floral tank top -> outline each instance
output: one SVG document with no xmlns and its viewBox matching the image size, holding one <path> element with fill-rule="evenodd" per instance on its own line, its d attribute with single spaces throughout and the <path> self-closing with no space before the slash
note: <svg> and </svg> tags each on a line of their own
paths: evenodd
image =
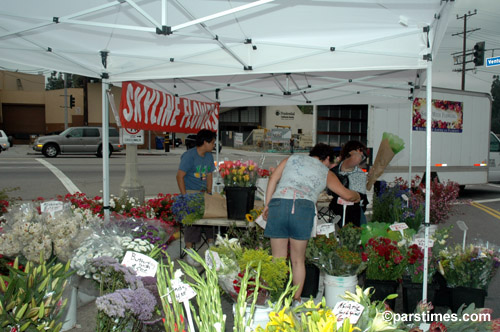
<svg viewBox="0 0 500 332">
<path fill-rule="evenodd" d="M 283 171 L 281 178 L 273 195 L 272 198 L 294 199 L 305 199 L 316 203 L 321 192 L 326 188 L 328 169 L 320 160 L 306 155 L 292 155 L 288 160 Z"/>
</svg>

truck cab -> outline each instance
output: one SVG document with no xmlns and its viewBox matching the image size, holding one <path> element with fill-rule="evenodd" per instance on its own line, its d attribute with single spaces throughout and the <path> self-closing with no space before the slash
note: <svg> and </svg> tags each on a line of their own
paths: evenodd
<svg viewBox="0 0 500 332">
<path fill-rule="evenodd" d="M 489 160 L 488 167 L 489 165 L 488 178 L 488 182 L 495 182 L 500 181 L 500 140 L 496 134 L 490 131 L 490 147 Z"/>
</svg>

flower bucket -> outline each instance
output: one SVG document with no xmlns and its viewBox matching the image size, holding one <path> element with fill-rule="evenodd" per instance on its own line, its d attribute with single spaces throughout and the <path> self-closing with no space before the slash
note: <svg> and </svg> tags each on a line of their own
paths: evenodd
<svg viewBox="0 0 500 332">
<path fill-rule="evenodd" d="M 262 306 L 256 305 L 255 308 L 252 325 L 250 323 L 250 327 L 252 331 L 256 329 L 260 325 L 264 330 L 266 326 L 269 321 L 269 315 L 272 311 L 272 308 L 268 306 Z M 251 305 L 247 304 L 245 315 L 245 321 L 249 321 L 247 320 L 250 319 L 250 313 Z M 233 304 L 233 315 L 235 312 L 235 308 L 236 304 Z"/>
<path fill-rule="evenodd" d="M 423 283 L 415 283 L 403 280 L 402 289 L 403 309 L 405 313 L 413 313 L 417 305 L 422 299 L 423 287 Z M 436 289 L 436 286 L 432 284 L 428 284 L 427 291 L 427 302 L 434 303 L 434 297 Z"/>
<path fill-rule="evenodd" d="M 450 289 L 451 291 L 451 309 L 455 314 L 463 303 L 467 306 L 474 302 L 476 308 L 484 308 L 485 297 L 487 296 L 487 291 L 481 289 L 466 287 L 455 287 Z"/>
<path fill-rule="evenodd" d="M 333 308 L 337 302 L 342 301 L 342 298 L 339 296 L 345 296 L 345 291 L 349 291 L 355 294 L 356 286 L 358 281 L 357 276 L 352 276 L 342 277 L 329 275 L 327 274 L 324 281 L 325 289 L 325 295 L 326 305 L 331 308 Z"/>
<path fill-rule="evenodd" d="M 227 211 L 228 219 L 239 220 L 245 220 L 245 215 L 251 211 L 254 207 L 256 187 L 234 187 L 226 186 L 225 189 L 227 207 Z"/>
<path fill-rule="evenodd" d="M 77 303 L 78 291 L 75 286 L 69 286 L 64 290 L 63 297 L 68 299 L 65 309 L 63 311 L 62 319 L 63 323 L 61 331 L 67 331 L 72 329 L 76 326 L 77 318 Z"/>
<path fill-rule="evenodd" d="M 304 286 L 301 295 L 301 297 L 305 298 L 309 298 L 311 296 L 315 298 L 317 296 L 319 285 L 319 280 L 320 272 L 319 268 L 314 265 L 310 264 L 306 264 L 305 266 L 306 270 L 306 276 L 304 282 Z"/>
<path fill-rule="evenodd" d="M 399 283 L 395 280 L 382 280 L 366 279 L 365 282 L 364 288 L 372 287 L 375 289 L 375 293 L 372 295 L 371 300 L 383 301 L 388 295 L 393 294 L 397 294 L 398 286 L 399 288 Z M 387 300 L 386 303 L 388 305 L 394 310 L 395 306 L 395 299 Z"/>
</svg>

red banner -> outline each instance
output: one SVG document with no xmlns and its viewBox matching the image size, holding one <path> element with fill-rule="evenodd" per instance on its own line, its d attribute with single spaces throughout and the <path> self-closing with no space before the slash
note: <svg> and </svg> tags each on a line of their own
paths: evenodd
<svg viewBox="0 0 500 332">
<path fill-rule="evenodd" d="M 136 82 L 124 82 L 122 85 L 122 90 L 119 114 L 120 120 L 123 128 L 127 128 L 170 132 L 191 133 L 196 133 L 202 129 L 208 129 L 216 132 L 218 126 L 219 108 L 218 103 L 208 103 L 175 96 L 158 90 L 153 89 Z"/>
</svg>

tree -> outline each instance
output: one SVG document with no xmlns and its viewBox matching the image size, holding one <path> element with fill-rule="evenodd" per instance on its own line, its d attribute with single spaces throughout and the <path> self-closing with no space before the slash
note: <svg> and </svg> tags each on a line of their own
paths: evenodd
<svg viewBox="0 0 500 332">
<path fill-rule="evenodd" d="M 492 77 L 494 78 L 491 88 L 491 93 L 493 101 L 492 104 L 491 127 L 491 130 L 496 133 L 500 133 L 500 76 L 496 75 Z"/>
<path fill-rule="evenodd" d="M 63 73 L 52 71 L 51 76 L 47 79 L 46 90 L 64 89 L 64 77 Z M 88 78 L 80 75 L 68 74 L 68 78 L 67 87 L 70 88 L 85 88 L 86 84 L 87 84 Z M 100 82 L 100 79 L 92 78 L 93 82 Z"/>
<path fill-rule="evenodd" d="M 63 89 L 64 87 L 64 79 L 62 73 L 57 73 L 56 71 L 52 71 L 54 72 L 51 72 L 51 76 L 47 79 L 46 90 L 52 90 Z"/>
</svg>

